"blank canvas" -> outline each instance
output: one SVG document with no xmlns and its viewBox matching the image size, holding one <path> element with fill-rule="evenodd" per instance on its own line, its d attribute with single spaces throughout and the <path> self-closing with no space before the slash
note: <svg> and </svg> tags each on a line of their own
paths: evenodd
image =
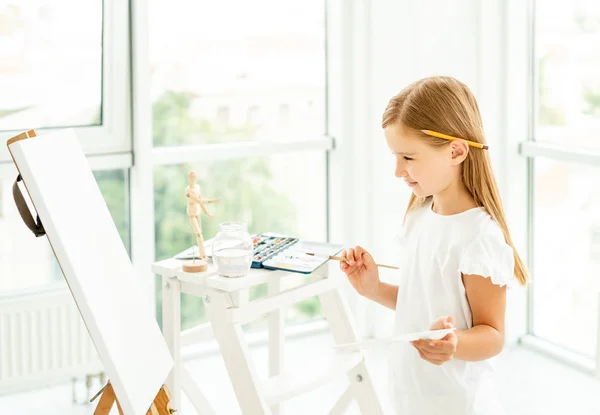
<svg viewBox="0 0 600 415">
<path fill-rule="evenodd" d="M 172 358 L 151 310 L 150 299 L 144 297 L 140 279 L 136 274 L 81 147 L 73 130 L 63 130 L 11 143 L 9 148 L 29 194 L 44 226 L 49 240 L 77 305 L 94 343 L 122 408 L 126 414 L 141 415 L 146 413 L 173 366 Z"/>
</svg>

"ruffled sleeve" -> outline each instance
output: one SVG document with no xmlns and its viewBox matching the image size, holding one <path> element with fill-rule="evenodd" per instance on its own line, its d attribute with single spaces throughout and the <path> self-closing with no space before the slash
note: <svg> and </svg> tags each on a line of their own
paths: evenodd
<svg viewBox="0 0 600 415">
<path fill-rule="evenodd" d="M 516 279 L 514 275 L 514 254 L 513 250 L 505 241 L 501 229 L 494 223 L 495 226 L 478 236 L 468 244 L 463 253 L 460 261 L 459 270 L 462 274 L 479 275 L 490 279 L 495 285 L 512 287 L 516 283 Z"/>
</svg>

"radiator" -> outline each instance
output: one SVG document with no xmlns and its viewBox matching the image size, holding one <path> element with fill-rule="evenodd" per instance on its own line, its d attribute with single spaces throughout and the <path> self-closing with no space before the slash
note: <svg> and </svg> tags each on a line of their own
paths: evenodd
<svg viewBox="0 0 600 415">
<path fill-rule="evenodd" d="M 56 384 L 75 378 L 102 371 L 102 365 L 68 288 L 61 286 L 60 288 L 11 296 L 0 296 L 0 394 L 7 394 Z"/>
</svg>

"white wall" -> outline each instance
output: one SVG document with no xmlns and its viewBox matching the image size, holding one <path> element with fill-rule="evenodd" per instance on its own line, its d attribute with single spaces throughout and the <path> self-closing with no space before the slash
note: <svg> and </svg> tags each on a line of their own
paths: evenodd
<svg viewBox="0 0 600 415">
<path fill-rule="evenodd" d="M 352 200 L 360 207 L 352 209 L 353 217 L 346 216 L 347 223 L 356 223 L 356 231 L 351 235 L 374 253 L 379 262 L 394 263 L 394 252 L 391 243 L 401 221 L 409 194 L 408 189 L 393 174 L 393 158 L 387 149 L 380 125 L 382 113 L 389 99 L 410 82 L 429 75 L 450 75 L 458 78 L 472 89 L 480 104 L 494 166 L 507 209 L 509 221 L 518 246 L 524 256 L 525 234 L 523 216 L 526 212 L 525 199 L 508 193 L 506 185 L 510 176 L 507 166 L 509 162 L 522 166 L 523 160 L 517 158 L 514 141 L 507 140 L 508 130 L 507 95 L 516 96 L 519 92 L 508 88 L 506 70 L 509 63 L 505 43 L 507 4 L 499 0 L 457 0 L 452 2 L 445 0 L 372 0 L 354 8 L 354 16 L 362 6 L 361 23 L 364 27 L 364 44 L 359 42 L 353 53 L 366 56 L 365 64 L 354 71 L 364 75 L 366 82 L 356 81 L 353 96 L 362 98 L 360 104 L 351 108 L 352 117 L 346 117 L 355 128 L 352 143 L 361 160 L 355 164 L 350 177 L 357 186 L 352 189 L 361 194 Z M 514 342 L 525 330 L 524 289 L 510 291 L 507 324 L 508 342 Z M 364 317 L 367 325 L 367 335 L 387 335 L 392 326 L 392 313 L 378 306 L 369 306 Z M 522 120 L 512 120 L 512 133 L 522 130 Z M 393 273 L 386 273 L 382 278 L 393 279 Z M 521 72 L 512 72 L 512 78 L 519 78 Z"/>
</svg>

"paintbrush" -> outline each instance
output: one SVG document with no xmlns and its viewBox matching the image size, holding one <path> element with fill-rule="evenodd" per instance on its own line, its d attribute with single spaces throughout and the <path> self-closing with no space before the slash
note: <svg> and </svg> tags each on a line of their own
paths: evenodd
<svg viewBox="0 0 600 415">
<path fill-rule="evenodd" d="M 344 258 L 336 256 L 328 256 L 328 259 L 340 261 L 348 263 L 348 261 Z M 385 268 L 394 269 L 399 269 L 398 267 L 389 265 L 380 264 L 376 264 L 376 266 Z M 306 253 L 306 255 L 313 256 L 320 256 L 314 253 Z"/>
</svg>

